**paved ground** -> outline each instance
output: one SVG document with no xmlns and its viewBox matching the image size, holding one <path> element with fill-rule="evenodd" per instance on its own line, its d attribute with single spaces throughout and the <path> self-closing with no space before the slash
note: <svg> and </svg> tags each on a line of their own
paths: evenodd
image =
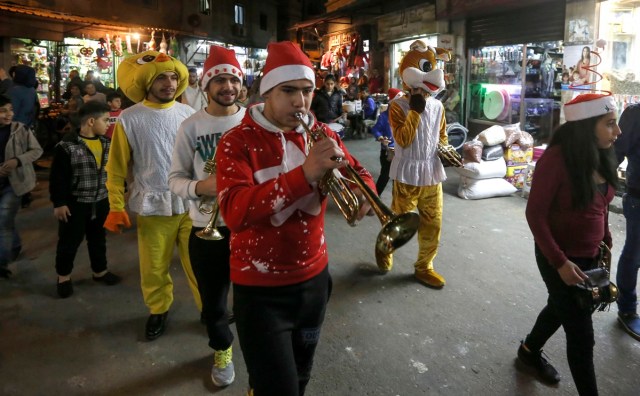
<svg viewBox="0 0 640 396">
<path fill-rule="evenodd" d="M 445 219 L 441 247 L 436 266 L 449 282 L 442 291 L 433 291 L 414 282 L 411 269 L 418 250 L 415 239 L 396 254 L 396 268 L 384 277 L 377 273 L 373 253 L 374 238 L 381 226 L 375 218 L 366 218 L 357 228 L 349 228 L 334 207 L 327 216 L 327 232 L 334 289 L 307 395 L 345 396 L 356 395 L 576 395 L 566 362 L 563 332 L 556 334 L 544 348 L 563 378 L 558 387 L 547 387 L 517 369 L 514 359 L 519 340 L 528 332 L 547 297 L 533 258 L 533 243 L 524 218 L 525 200 L 518 196 L 467 202 L 456 197 L 457 177 L 453 173 L 445 185 Z M 210 384 L 209 371 L 213 359 L 177 259 L 172 267 L 176 296 L 166 334 L 154 342 L 145 342 L 143 332 L 147 313 L 140 294 L 135 231 L 108 237 L 109 268 L 126 278 L 120 286 L 108 287 L 91 281 L 85 248 L 79 253 L 73 277 L 76 292 L 69 300 L 56 299 L 53 263 L 57 229 L 47 197 L 47 184 L 43 178 L 34 194 L 34 204 L 19 214 L 25 250 L 17 262 L 10 266 L 16 275 L 9 281 L 0 280 L 0 395 L 242 395 L 248 383 L 240 349 L 235 341 L 236 383 L 220 391 Z M 594 315 L 596 338 L 596 369 L 602 395 L 630 396 L 640 394 L 640 343 L 623 333 L 615 321 L 615 309 Z M 378 146 L 372 139 L 347 142 L 350 149 L 377 175 Z M 609 217 L 614 236 L 614 265 L 624 239 L 624 218 L 615 212 Z M 389 204 L 389 187 L 381 197 Z"/>
</svg>

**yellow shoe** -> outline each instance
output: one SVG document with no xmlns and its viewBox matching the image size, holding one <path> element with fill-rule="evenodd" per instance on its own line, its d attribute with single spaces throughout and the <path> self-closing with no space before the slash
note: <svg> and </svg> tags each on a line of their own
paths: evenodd
<svg viewBox="0 0 640 396">
<path fill-rule="evenodd" d="M 252 388 L 251 388 L 247 391 L 247 395 L 245 396 L 254 396 L 254 393 Z"/>
<path fill-rule="evenodd" d="M 376 262 L 381 273 L 384 274 L 388 273 L 392 268 L 393 264 L 393 256 L 390 254 L 384 254 L 375 249 L 375 254 Z"/>
<path fill-rule="evenodd" d="M 416 268 L 414 274 L 417 279 L 422 283 L 429 287 L 433 288 L 440 289 L 445 286 L 445 279 L 433 269 L 420 269 Z"/>
</svg>

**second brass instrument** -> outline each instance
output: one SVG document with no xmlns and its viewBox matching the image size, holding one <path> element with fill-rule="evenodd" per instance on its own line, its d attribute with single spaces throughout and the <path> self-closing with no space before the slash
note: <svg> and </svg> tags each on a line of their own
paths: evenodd
<svg viewBox="0 0 640 396">
<path fill-rule="evenodd" d="M 449 166 L 458 167 L 463 167 L 462 158 L 452 145 L 446 145 L 438 143 L 437 147 L 437 151 L 438 155 L 442 162 L 445 167 Z"/>
<path fill-rule="evenodd" d="M 195 235 L 201 239 L 210 240 L 220 240 L 224 239 L 224 235 L 222 235 L 215 225 L 219 216 L 219 206 L 216 198 L 213 198 L 213 203 L 209 206 L 202 201 L 199 206 L 199 212 L 203 214 L 211 214 L 210 220 L 202 230 L 196 232 Z M 215 149 L 211 158 L 205 161 L 203 169 L 205 173 L 212 175 L 216 172 L 215 156 L 216 152 Z"/>
<path fill-rule="evenodd" d="M 363 180 L 355 169 L 347 162 L 345 166 L 349 179 L 338 178 L 332 170 L 328 171 L 319 185 L 320 189 L 327 188 L 323 193 L 331 195 L 350 225 L 354 225 L 360 208 L 360 202 L 344 180 L 348 180 L 353 183 L 359 188 L 379 219 L 383 227 L 377 237 L 375 248 L 377 261 L 383 255 L 388 255 L 409 241 L 417 231 L 419 223 L 419 214 L 411 212 L 397 214 L 387 207 Z M 304 114 L 296 113 L 301 126 L 305 129 L 311 142 L 328 137 L 321 126 L 312 131 L 304 120 Z M 348 206 L 350 210 L 347 214 L 342 210 L 342 206 Z M 352 196 L 354 202 L 341 202 Z"/>
</svg>

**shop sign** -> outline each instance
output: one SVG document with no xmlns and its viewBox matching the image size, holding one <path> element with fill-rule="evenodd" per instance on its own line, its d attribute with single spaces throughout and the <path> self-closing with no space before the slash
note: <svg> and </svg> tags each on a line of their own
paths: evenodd
<svg viewBox="0 0 640 396">
<path fill-rule="evenodd" d="M 329 47 L 331 47 L 343 45 L 347 45 L 351 43 L 351 37 L 353 33 L 340 33 L 342 34 L 337 34 L 329 36 Z"/>
</svg>

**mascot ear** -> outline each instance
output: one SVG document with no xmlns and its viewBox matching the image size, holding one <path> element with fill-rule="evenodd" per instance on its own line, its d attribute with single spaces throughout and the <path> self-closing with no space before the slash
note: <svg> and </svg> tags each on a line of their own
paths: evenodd
<svg viewBox="0 0 640 396">
<path fill-rule="evenodd" d="M 450 61 L 451 60 L 451 56 L 449 51 L 443 48 L 436 47 L 435 49 L 436 51 L 436 59 L 442 60 L 446 62 Z"/>
</svg>

